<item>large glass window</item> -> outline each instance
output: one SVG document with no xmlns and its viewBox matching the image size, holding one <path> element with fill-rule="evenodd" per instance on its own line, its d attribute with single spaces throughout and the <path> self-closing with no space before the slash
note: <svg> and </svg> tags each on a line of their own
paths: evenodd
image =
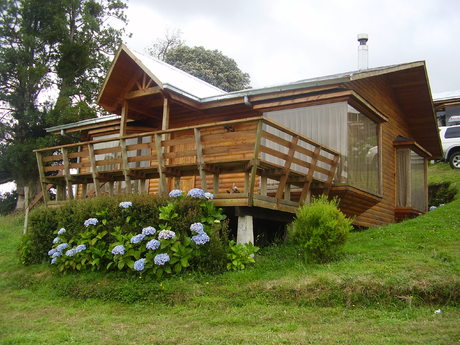
<svg viewBox="0 0 460 345">
<path fill-rule="evenodd" d="M 425 163 L 424 158 L 408 148 L 399 148 L 397 151 L 397 188 L 398 192 L 397 205 L 398 208 L 408 208 L 417 210 L 422 212 L 426 210 L 425 189 Z"/>
<path fill-rule="evenodd" d="M 269 112 L 263 115 L 314 140 L 339 152 L 341 157 L 335 183 L 350 185 L 375 194 L 380 194 L 380 177 L 379 170 L 380 154 L 378 132 L 378 124 L 352 107 L 346 102 L 337 102 L 335 103 Z"/>
</svg>

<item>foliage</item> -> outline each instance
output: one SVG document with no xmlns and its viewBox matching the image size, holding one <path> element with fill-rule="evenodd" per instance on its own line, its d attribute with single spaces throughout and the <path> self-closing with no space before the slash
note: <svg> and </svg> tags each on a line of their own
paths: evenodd
<svg viewBox="0 0 460 345">
<path fill-rule="evenodd" d="M 174 66 L 194 76 L 226 91 L 235 91 L 247 88 L 249 87 L 250 79 L 248 74 L 241 71 L 234 60 L 226 56 L 217 50 L 209 50 L 202 47 L 190 47 L 183 45 L 169 50 L 165 56 L 165 62 Z"/>
<path fill-rule="evenodd" d="M 17 193 L 18 192 L 14 191 L 10 193 L 8 192 L 1 194 L 0 192 L 0 215 L 5 215 L 10 213 L 14 211 L 16 206 L 17 198 Z"/>
<path fill-rule="evenodd" d="M 226 56 L 217 50 L 209 50 L 202 47 L 189 47 L 181 37 L 181 30 L 171 31 L 167 30 L 164 38 L 156 41 L 151 47 L 147 48 L 149 54 L 178 68 L 225 91 L 235 91 L 249 88 L 250 78 L 248 74 L 241 71 L 234 60 Z"/>
<path fill-rule="evenodd" d="M 225 221 L 226 215 L 206 198 L 212 198 L 212 194 L 200 192 L 196 197 L 182 195 L 165 199 L 148 196 L 130 196 L 130 202 L 112 198 L 96 198 L 92 200 L 75 201 L 53 211 L 54 226 L 49 226 L 47 209 L 38 210 L 31 213 L 31 226 L 20 247 L 22 262 L 26 264 L 42 262 L 48 252 L 52 264 L 62 272 L 72 271 L 129 270 L 160 277 L 165 274 L 179 273 L 190 267 L 198 270 L 211 271 L 222 271 L 227 261 L 228 243 L 228 227 Z M 243 264 L 255 261 L 241 258 Z M 33 240 L 40 241 L 38 246 Z"/>
<path fill-rule="evenodd" d="M 429 198 L 428 202 L 429 206 L 437 206 L 448 203 L 454 200 L 457 193 L 457 190 L 451 187 L 451 182 L 441 182 L 439 183 L 434 183 L 429 185 L 428 190 L 429 194 Z"/>
<path fill-rule="evenodd" d="M 18 194 L 22 195 L 24 186 L 28 185 L 31 192 L 36 192 L 38 175 L 33 149 L 67 143 L 69 138 L 46 136 L 45 127 L 79 120 L 96 116 L 95 108 L 89 105 L 94 103 L 97 91 L 108 67 L 108 55 L 112 53 L 120 43 L 123 30 L 116 30 L 107 24 L 107 18 L 117 19 L 123 23 L 127 21 L 123 13 L 126 6 L 123 0 L 0 0 L 0 105 L 5 109 L 0 122 L 0 178 L 3 182 L 15 180 L 18 187 Z M 49 100 L 49 94 L 57 89 L 60 91 L 57 100 Z"/>
<path fill-rule="evenodd" d="M 233 241 L 229 242 L 230 251 L 227 255 L 228 260 L 227 267 L 228 270 L 241 270 L 245 269 L 246 265 L 255 263 L 254 255 L 259 249 L 258 247 L 254 246 L 251 242 L 243 244 L 239 243 L 238 244 Z"/>
<path fill-rule="evenodd" d="M 313 200 L 312 204 L 307 204 L 300 208 L 296 214 L 295 218 L 288 230 L 288 240 L 293 243 L 300 246 L 304 249 L 307 260 L 317 262 L 326 262 L 333 258 L 336 254 L 339 248 L 343 246 L 352 227 L 352 220 L 347 218 L 338 208 L 338 203 L 337 199 L 329 200 L 323 195 Z"/>
</svg>

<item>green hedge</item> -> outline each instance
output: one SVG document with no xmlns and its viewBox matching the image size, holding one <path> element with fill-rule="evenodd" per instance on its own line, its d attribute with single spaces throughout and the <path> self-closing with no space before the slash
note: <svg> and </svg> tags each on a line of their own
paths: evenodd
<svg viewBox="0 0 460 345">
<path fill-rule="evenodd" d="M 142 273 L 150 272 L 159 276 L 181 271 L 189 267 L 207 271 L 221 271 L 226 268 L 229 260 L 235 260 L 233 252 L 234 243 L 228 241 L 228 224 L 222 210 L 217 207 L 203 195 L 199 197 L 186 196 L 170 197 L 162 197 L 146 195 L 122 195 L 114 197 L 102 197 L 70 201 L 58 208 L 39 208 L 30 213 L 28 234 L 23 237 L 19 249 L 20 259 L 23 264 L 36 264 L 49 261 L 61 271 L 100 270 L 130 270 Z M 157 230 L 139 241 L 133 241 L 133 237 L 139 234 L 149 227 L 153 227 Z M 236 262 L 245 262 L 254 251 L 252 246 L 249 252 L 236 258 Z M 161 230 L 174 232 L 173 238 L 160 238 Z M 168 257 L 165 263 L 158 263 L 158 254 Z M 199 222 L 200 232 L 194 232 L 190 226 Z M 159 245 L 155 248 L 148 248 L 147 243 L 152 240 Z M 97 218 L 96 224 L 91 225 L 85 224 L 91 218 Z M 115 247 L 123 247 L 123 254 L 119 255 Z M 199 243 L 198 235 L 205 237 L 204 243 Z M 56 248 L 63 243 L 69 248 Z M 122 207 L 123 202 L 127 202 L 130 206 Z M 51 256 L 58 251 L 59 256 Z"/>
</svg>

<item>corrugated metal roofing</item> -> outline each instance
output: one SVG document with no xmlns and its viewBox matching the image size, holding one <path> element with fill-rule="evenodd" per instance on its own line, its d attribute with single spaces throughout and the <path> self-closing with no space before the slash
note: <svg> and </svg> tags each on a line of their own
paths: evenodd
<svg viewBox="0 0 460 345">
<path fill-rule="evenodd" d="M 130 50 L 135 57 L 137 59 L 161 82 L 164 88 L 168 88 L 169 85 L 174 89 L 182 90 L 182 91 L 197 98 L 204 98 L 212 96 L 223 95 L 228 93 L 216 87 L 183 71 L 155 58 L 148 56 L 133 50 Z"/>
<path fill-rule="evenodd" d="M 93 124 L 106 122 L 108 121 L 120 119 L 122 117 L 119 115 L 107 115 L 109 116 L 105 116 L 94 118 L 88 119 L 76 122 L 61 125 L 52 127 L 46 128 L 46 131 L 49 133 L 62 130 Z"/>
</svg>

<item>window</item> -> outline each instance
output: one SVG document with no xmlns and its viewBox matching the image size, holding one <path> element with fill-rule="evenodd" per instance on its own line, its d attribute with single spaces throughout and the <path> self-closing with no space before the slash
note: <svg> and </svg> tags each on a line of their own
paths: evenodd
<svg viewBox="0 0 460 345">
<path fill-rule="evenodd" d="M 380 194 L 380 166 L 379 129 L 377 123 L 351 106 L 346 101 L 333 103 L 264 113 L 265 116 L 314 140 L 341 153 L 341 158 L 335 182 L 337 184 L 350 185 L 375 194 Z"/>
<path fill-rule="evenodd" d="M 446 139 L 453 138 L 460 138 L 460 127 L 453 127 L 451 128 L 447 128 L 444 136 Z"/>
<path fill-rule="evenodd" d="M 397 208 L 407 208 L 417 210 L 422 212 L 426 210 L 426 200 L 425 196 L 426 182 L 425 159 L 421 156 L 409 148 L 397 148 L 397 190 L 398 194 L 397 203 Z"/>
</svg>

